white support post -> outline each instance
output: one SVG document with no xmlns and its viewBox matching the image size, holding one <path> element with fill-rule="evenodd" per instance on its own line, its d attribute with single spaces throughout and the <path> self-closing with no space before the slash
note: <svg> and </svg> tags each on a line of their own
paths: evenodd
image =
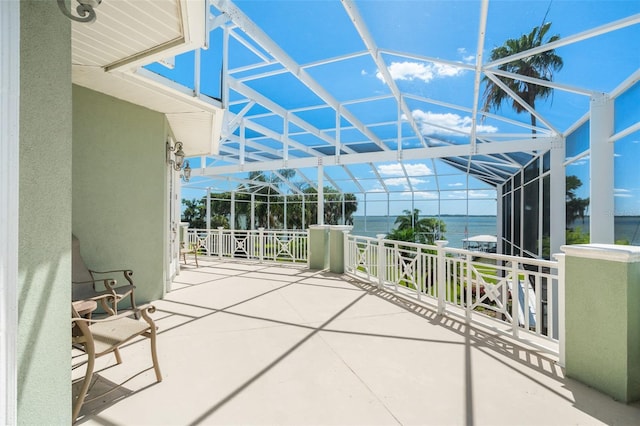
<svg viewBox="0 0 640 426">
<path fill-rule="evenodd" d="M 283 228 L 284 230 L 288 229 L 287 226 L 287 196 L 288 195 L 284 194 L 284 198 L 283 211 L 284 215 L 283 222 Z"/>
<path fill-rule="evenodd" d="M 250 229 L 253 230 L 255 229 L 255 193 L 251 193 L 251 222 Z"/>
<path fill-rule="evenodd" d="M 218 258 L 222 260 L 223 254 L 223 246 L 224 248 L 223 241 L 223 228 L 224 227 L 221 226 L 217 227 L 218 233 Z"/>
<path fill-rule="evenodd" d="M 503 210 L 504 206 L 503 199 L 503 193 L 504 185 L 499 185 L 496 187 L 497 203 L 496 230 L 497 230 L 497 248 L 496 246 L 497 253 L 503 253 L 503 240 L 504 236 L 503 231 Z"/>
<path fill-rule="evenodd" d="M 20 2 L 12 1 L 0 1 L 0 78 L 0 161 L 0 361 L 0 417 L 0 424 L 17 425 L 17 375 L 18 287 L 18 257 L 19 173 L 20 47 Z"/>
<path fill-rule="evenodd" d="M 239 129 L 240 134 L 239 155 L 239 162 L 240 166 L 245 164 L 246 150 L 246 131 L 245 122 L 244 118 L 242 118 L 240 124 L 240 131 Z"/>
<path fill-rule="evenodd" d="M 193 92 L 195 97 L 199 97 L 200 93 L 201 73 L 201 49 L 199 48 L 194 51 L 194 88 Z"/>
<path fill-rule="evenodd" d="M 565 168 L 563 164 L 566 154 L 564 138 L 558 136 L 558 140 L 553 142 L 550 154 L 550 211 L 554 213 L 550 217 L 550 253 L 559 253 L 561 246 L 565 244 L 566 236 L 566 175 Z"/>
<path fill-rule="evenodd" d="M 604 94 L 598 97 L 592 97 L 590 104 L 590 224 L 590 243 L 614 244 L 614 145 L 608 141 L 613 133 L 614 102 L 608 95 Z"/>
<path fill-rule="evenodd" d="M 446 259 L 445 248 L 448 244 L 448 241 L 436 240 L 437 250 L 437 278 L 438 300 L 438 307 L 437 311 L 438 315 L 443 315 L 446 310 Z"/>
<path fill-rule="evenodd" d="M 323 178 L 324 176 L 322 160 L 320 157 L 318 160 L 317 172 L 318 190 L 317 208 L 318 206 L 317 217 L 317 225 L 324 225 L 324 189 Z"/>
<path fill-rule="evenodd" d="M 378 285 L 378 289 L 382 289 L 384 285 L 386 278 L 386 272 L 385 249 L 383 241 L 385 234 L 377 234 L 377 250 L 378 248 L 377 265 Z"/>
<path fill-rule="evenodd" d="M 284 167 L 287 167 L 289 156 L 289 114 L 290 113 L 286 112 L 283 118 L 283 138 L 282 142 L 283 146 L 283 156 L 282 154 L 283 159 Z"/>
<path fill-rule="evenodd" d="M 472 260 L 473 258 L 471 254 L 466 254 L 466 276 L 465 283 L 466 281 L 465 292 L 465 315 L 467 323 L 470 323 L 472 318 L 472 292 L 473 288 L 472 269 Z"/>
<path fill-rule="evenodd" d="M 231 191 L 231 195 L 230 204 L 231 202 L 230 209 L 230 230 L 234 230 L 236 225 L 235 208 L 235 191 Z"/>
<path fill-rule="evenodd" d="M 229 82 L 227 77 L 228 75 L 229 53 L 229 44 L 230 30 L 229 26 L 223 25 L 223 46 L 222 50 L 223 54 L 221 79 L 222 77 L 222 89 L 221 91 L 222 105 L 225 110 L 228 110 L 229 102 Z"/>
<path fill-rule="evenodd" d="M 263 263 L 264 259 L 264 232 L 265 228 L 264 227 L 260 227 L 258 228 L 259 236 L 259 263 Z"/>
<path fill-rule="evenodd" d="M 518 338 L 519 334 L 519 303 L 520 291 L 519 276 L 517 266 L 517 262 L 513 261 L 511 262 L 512 286 L 511 292 L 512 296 L 512 307 L 511 311 L 512 321 L 512 333 L 514 338 Z"/>
<path fill-rule="evenodd" d="M 344 271 L 346 272 L 350 270 L 352 271 L 356 269 L 355 268 L 351 261 L 352 258 L 350 250 L 349 233 L 350 235 L 351 228 L 347 229 L 343 229 L 343 233 L 344 251 Z"/>
<path fill-rule="evenodd" d="M 558 319 L 557 317 L 558 325 L 559 359 L 559 365 L 563 367 L 565 366 L 565 347 L 566 343 L 565 314 L 565 253 L 554 255 L 558 263 L 558 295 L 557 299 L 558 309 Z"/>
<path fill-rule="evenodd" d="M 211 226 L 211 188 L 209 187 L 207 188 L 206 203 L 206 224 L 207 236 L 211 235 L 210 234 Z"/>
<path fill-rule="evenodd" d="M 306 194 L 303 194 L 302 197 L 302 225 L 301 229 L 307 229 L 306 224 L 306 213 L 305 215 L 306 209 L 305 200 Z"/>
</svg>

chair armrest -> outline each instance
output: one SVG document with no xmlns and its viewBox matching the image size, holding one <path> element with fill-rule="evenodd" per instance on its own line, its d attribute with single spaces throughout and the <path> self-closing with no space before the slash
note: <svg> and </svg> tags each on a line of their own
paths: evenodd
<svg viewBox="0 0 640 426">
<path fill-rule="evenodd" d="M 122 273 L 125 279 L 132 285 L 133 285 L 132 277 L 133 275 L 133 271 L 129 269 L 115 269 L 117 270 L 103 271 L 89 270 L 92 276 L 95 274 L 101 275 L 106 274 L 118 273 Z"/>
<path fill-rule="evenodd" d="M 85 286 L 85 288 L 90 289 L 84 291 L 80 290 L 77 298 L 82 299 L 89 299 L 96 296 L 99 297 L 103 296 L 105 294 L 110 295 L 115 298 L 118 298 L 119 294 L 114 291 L 118 282 L 114 279 L 110 278 L 105 279 L 101 279 L 85 281 L 72 281 L 72 286 Z M 96 284 L 104 286 L 104 290 L 100 289 Z"/>
<path fill-rule="evenodd" d="M 90 324 L 97 323 L 102 323 L 119 320 L 120 319 L 129 317 L 135 314 L 142 314 L 143 318 L 151 325 L 154 325 L 153 320 L 147 315 L 150 313 L 154 313 L 156 310 L 155 305 L 147 304 L 142 306 L 135 309 L 128 310 L 115 315 L 111 315 L 105 318 L 99 319 L 93 319 L 72 317 L 72 322 L 82 322 Z"/>
</svg>

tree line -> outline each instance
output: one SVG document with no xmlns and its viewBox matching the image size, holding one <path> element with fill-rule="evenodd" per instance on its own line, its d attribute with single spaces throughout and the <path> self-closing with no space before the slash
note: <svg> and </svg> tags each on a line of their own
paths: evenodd
<svg viewBox="0 0 640 426">
<path fill-rule="evenodd" d="M 318 190 L 310 186 L 297 186 L 299 194 L 285 195 L 278 190 L 285 183 L 283 179 L 291 179 L 295 174 L 295 170 L 285 169 L 269 177 L 262 172 L 252 172 L 249 176 L 248 182 L 239 186 L 233 196 L 235 207 L 235 216 L 231 217 L 232 192 L 211 193 L 210 197 L 211 228 L 221 227 L 236 229 L 251 229 L 252 212 L 255 221 L 254 228 L 279 229 L 301 229 L 318 223 Z M 324 203 L 323 216 L 325 225 L 353 224 L 353 214 L 357 211 L 358 203 L 355 195 L 351 193 L 342 193 L 331 187 L 323 187 Z M 182 220 L 189 223 L 191 228 L 203 229 L 207 228 L 206 217 L 206 196 L 201 199 L 182 199 L 184 209 L 182 215 Z"/>
</svg>

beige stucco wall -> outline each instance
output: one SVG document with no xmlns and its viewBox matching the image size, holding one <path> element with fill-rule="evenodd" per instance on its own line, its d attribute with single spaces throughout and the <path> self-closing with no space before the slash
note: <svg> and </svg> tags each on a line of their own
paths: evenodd
<svg viewBox="0 0 640 426">
<path fill-rule="evenodd" d="M 145 302 L 162 297 L 164 293 L 166 213 L 166 175 L 165 146 L 168 128 L 164 115 L 79 86 L 73 86 L 73 233 L 80 239 L 81 253 L 89 268 L 101 271 L 124 268 L 133 269 L 137 303 Z"/>
<path fill-rule="evenodd" d="M 25 0 L 21 2 L 20 88 L 19 258 L 18 308 L 19 312 L 18 335 L 18 424 L 69 424 L 71 419 L 70 356 L 70 288 L 71 264 L 70 260 L 71 204 L 71 66 L 70 21 L 59 12 L 56 2 L 49 2 Z"/>
</svg>

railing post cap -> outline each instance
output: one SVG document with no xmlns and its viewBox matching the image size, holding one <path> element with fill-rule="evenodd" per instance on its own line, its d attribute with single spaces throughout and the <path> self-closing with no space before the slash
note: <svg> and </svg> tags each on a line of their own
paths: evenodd
<svg viewBox="0 0 640 426">
<path fill-rule="evenodd" d="M 330 225 L 310 225 L 309 227 L 310 229 L 314 229 L 329 230 L 330 229 Z"/>
<path fill-rule="evenodd" d="M 258 230 L 259 231 L 261 232 L 265 230 L 265 228 L 263 227 L 259 227 Z"/>
<path fill-rule="evenodd" d="M 640 247 L 634 246 L 627 246 L 608 244 L 602 244 L 592 243 L 590 244 L 568 245 L 561 246 L 561 250 L 569 257 L 573 257 L 620 262 L 625 263 L 631 263 L 640 262 Z"/>
<path fill-rule="evenodd" d="M 379 239 L 384 239 L 386 236 L 386 234 L 376 234 L 376 238 Z"/>
<path fill-rule="evenodd" d="M 218 230 L 222 230 L 225 228 L 222 226 L 218 226 L 217 228 Z"/>
<path fill-rule="evenodd" d="M 434 242 L 436 243 L 436 245 L 440 248 L 442 248 L 448 245 L 449 243 L 449 241 L 445 240 L 438 240 Z"/>
</svg>

